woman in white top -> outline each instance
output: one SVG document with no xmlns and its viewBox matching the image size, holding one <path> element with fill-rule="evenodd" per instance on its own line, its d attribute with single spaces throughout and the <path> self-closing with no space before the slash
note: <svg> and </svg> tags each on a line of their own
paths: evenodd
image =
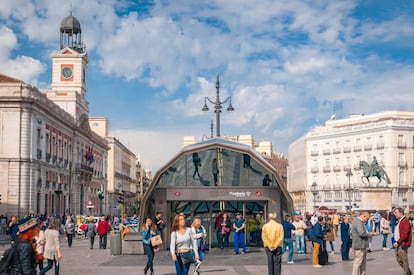
<svg viewBox="0 0 414 275">
<path fill-rule="evenodd" d="M 191 232 L 191 228 L 186 227 L 185 215 L 181 214 L 177 214 L 174 218 L 171 231 L 172 231 L 171 235 L 170 252 L 172 256 L 172 260 L 174 261 L 177 275 L 188 275 L 189 269 L 192 262 L 184 263 L 182 259 L 187 258 L 191 255 L 192 251 L 195 256 L 195 260 L 199 263 L 199 258 L 196 240 L 192 236 Z"/>
<path fill-rule="evenodd" d="M 49 225 L 48 229 L 46 229 L 45 234 L 45 245 L 44 256 L 47 260 L 47 266 L 40 271 L 39 275 L 43 275 L 52 268 L 54 263 L 54 267 L 55 275 L 59 275 L 59 262 L 62 258 L 62 256 L 59 239 L 58 222 L 57 220 L 52 220 Z"/>
</svg>

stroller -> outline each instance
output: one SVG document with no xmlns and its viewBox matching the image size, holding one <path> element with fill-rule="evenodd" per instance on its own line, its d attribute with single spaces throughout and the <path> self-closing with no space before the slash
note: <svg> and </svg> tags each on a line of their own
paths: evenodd
<svg viewBox="0 0 414 275">
<path fill-rule="evenodd" d="M 87 224 L 85 223 L 83 223 L 79 225 L 76 231 L 77 232 L 77 236 L 78 235 L 82 238 L 80 239 L 84 239 L 88 236 L 86 236 Z"/>
</svg>

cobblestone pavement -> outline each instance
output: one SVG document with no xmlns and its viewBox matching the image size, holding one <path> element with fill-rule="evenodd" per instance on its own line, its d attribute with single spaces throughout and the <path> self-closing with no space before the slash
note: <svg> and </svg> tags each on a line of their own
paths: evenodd
<svg viewBox="0 0 414 275">
<path fill-rule="evenodd" d="M 111 256 L 109 248 L 105 250 L 99 249 L 89 249 L 87 240 L 75 239 L 72 248 L 67 247 L 66 240 L 62 237 L 62 248 L 64 257 L 61 263 L 60 274 L 65 275 L 70 274 L 83 275 L 94 274 L 105 275 L 114 274 L 118 275 L 129 274 L 142 274 L 146 261 L 146 255 L 123 255 Z M 248 247 L 246 255 L 232 255 L 232 249 L 226 249 L 222 250 L 213 248 L 207 255 L 200 268 L 201 274 L 223 274 L 230 275 L 267 274 L 267 267 L 265 253 L 261 247 Z M 286 264 L 286 254 L 282 259 L 282 274 L 286 275 L 307 274 L 311 275 L 321 274 L 321 272 L 328 272 L 331 274 L 351 274 L 353 261 L 342 262 L 339 251 L 340 247 L 340 242 L 338 239 L 335 243 L 335 249 L 336 253 L 329 255 L 330 264 L 319 269 L 313 268 L 311 264 L 311 254 L 301 255 L 294 254 L 294 264 Z M 368 254 L 367 267 L 367 273 L 380 275 L 384 274 L 402 274 L 402 270 L 396 262 L 394 250 L 384 251 L 381 248 L 382 236 L 375 236 L 373 242 L 373 252 Z M 156 254 L 154 263 L 155 274 L 160 275 L 171 275 L 175 274 L 175 268 L 167 251 L 162 251 Z M 409 250 L 409 257 L 412 271 L 414 268 L 414 251 L 411 247 Z M 0 249 L 2 251 L 8 246 L 1 246 Z M 193 269 L 191 267 L 190 274 L 192 274 Z M 97 246 L 97 239 L 94 244 Z M 53 270 L 48 272 L 52 274 Z"/>
</svg>

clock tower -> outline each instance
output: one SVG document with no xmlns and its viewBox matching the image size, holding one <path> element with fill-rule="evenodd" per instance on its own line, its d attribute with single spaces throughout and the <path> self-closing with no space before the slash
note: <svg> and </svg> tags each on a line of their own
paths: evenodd
<svg viewBox="0 0 414 275">
<path fill-rule="evenodd" d="M 60 50 L 52 55 L 52 91 L 47 92 L 47 97 L 71 115 L 77 120 L 83 115 L 89 115 L 89 104 L 86 99 L 86 73 L 88 58 L 85 47 L 81 38 L 81 27 L 79 21 L 71 15 L 62 20 L 60 28 Z"/>
</svg>

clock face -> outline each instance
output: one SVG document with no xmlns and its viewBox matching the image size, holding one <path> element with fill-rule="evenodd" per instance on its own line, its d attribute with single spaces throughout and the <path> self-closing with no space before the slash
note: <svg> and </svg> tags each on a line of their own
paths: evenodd
<svg viewBox="0 0 414 275">
<path fill-rule="evenodd" d="M 68 79 L 72 77 L 73 75 L 72 69 L 69 67 L 64 67 L 63 69 L 62 67 L 61 73 L 63 77 L 63 78 Z"/>
</svg>

